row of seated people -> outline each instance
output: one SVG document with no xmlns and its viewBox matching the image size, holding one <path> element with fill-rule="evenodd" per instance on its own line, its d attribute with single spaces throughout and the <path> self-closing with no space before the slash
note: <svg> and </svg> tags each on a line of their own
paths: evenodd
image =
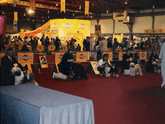
<svg viewBox="0 0 165 124">
<path fill-rule="evenodd" d="M 73 58 L 73 54 L 74 50 L 72 47 L 68 49 L 68 50 L 63 56 L 61 61 L 58 65 L 60 74 L 56 72 L 53 72 L 52 75 L 53 78 L 67 79 L 67 76 L 69 76 L 71 70 L 72 79 L 77 80 L 80 75 L 81 80 L 82 79 L 88 79 L 84 67 L 79 63 L 75 63 Z M 15 63 L 17 63 L 17 64 L 22 71 L 23 71 L 26 69 L 20 65 L 12 55 L 13 55 L 13 51 L 10 47 L 7 51 L 7 54 L 3 57 L 1 62 L 2 74 L 2 80 L 3 84 L 7 82 L 7 85 L 14 84 L 13 81 L 13 77 L 11 69 L 13 68 Z M 112 63 L 108 60 L 108 54 L 104 54 L 102 59 L 99 60 L 97 66 L 97 70 L 99 71 L 99 75 L 101 76 L 110 77 L 112 73 L 112 75 L 117 77 L 119 76 L 118 72 L 118 68 L 114 63 L 110 64 Z M 130 68 L 130 63 L 133 62 L 132 56 L 131 53 L 131 49 L 128 49 L 126 53 L 123 56 L 122 64 L 121 69 L 121 73 L 123 74 L 125 73 L 124 70 L 129 70 Z M 155 70 L 155 63 L 154 63 L 158 58 L 155 51 L 153 51 L 146 66 L 146 72 L 148 68 L 152 71 Z M 104 71 L 104 75 L 103 73 Z"/>
</svg>

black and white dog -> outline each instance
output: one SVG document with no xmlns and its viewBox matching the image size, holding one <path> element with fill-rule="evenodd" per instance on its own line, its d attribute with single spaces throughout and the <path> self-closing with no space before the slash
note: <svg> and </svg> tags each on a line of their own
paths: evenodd
<svg viewBox="0 0 165 124">
<path fill-rule="evenodd" d="M 38 85 L 38 83 L 36 82 L 34 78 L 34 74 L 31 72 L 27 70 L 28 71 L 24 72 L 17 66 L 19 65 L 15 63 L 13 68 L 11 70 L 12 75 L 14 75 L 15 83 L 15 85 L 23 84 L 27 83 L 31 83 L 35 85 Z"/>
</svg>

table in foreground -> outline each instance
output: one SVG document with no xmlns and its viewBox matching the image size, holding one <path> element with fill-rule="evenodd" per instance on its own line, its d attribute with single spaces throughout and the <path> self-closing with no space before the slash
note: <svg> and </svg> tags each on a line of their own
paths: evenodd
<svg viewBox="0 0 165 124">
<path fill-rule="evenodd" d="M 94 116 L 93 105 L 92 101 L 87 99 L 71 95 L 57 91 L 33 85 L 28 83 L 29 84 L 25 84 L 12 86 L 1 87 L 1 115 L 4 120 L 5 124 L 94 124 Z"/>
</svg>

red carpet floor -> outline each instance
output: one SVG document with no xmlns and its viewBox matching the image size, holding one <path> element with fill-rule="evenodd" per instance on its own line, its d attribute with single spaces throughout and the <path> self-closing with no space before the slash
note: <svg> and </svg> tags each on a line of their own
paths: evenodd
<svg viewBox="0 0 165 124">
<path fill-rule="evenodd" d="M 73 81 L 69 80 L 65 81 L 61 80 L 56 80 L 51 78 L 51 70 L 45 69 L 41 69 L 41 74 L 38 73 L 37 69 L 33 70 L 36 80 L 40 86 L 63 92 L 82 97 L 92 100 L 94 105 L 95 124 L 165 124 L 165 90 L 160 88 L 162 80 L 161 74 L 145 73 L 144 71 L 143 76 L 137 76 L 133 77 L 121 75 L 117 78 L 113 77 L 108 78 L 96 76 L 95 74 L 91 73 L 87 75 L 89 79 L 87 80 L 83 80 Z"/>
</svg>

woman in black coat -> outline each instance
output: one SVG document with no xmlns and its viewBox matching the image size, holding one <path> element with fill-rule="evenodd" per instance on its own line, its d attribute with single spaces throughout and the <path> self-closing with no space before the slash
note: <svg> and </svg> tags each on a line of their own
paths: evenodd
<svg viewBox="0 0 165 124">
<path fill-rule="evenodd" d="M 146 66 L 145 70 L 148 72 L 154 72 L 154 67 L 156 67 L 158 62 L 158 58 L 157 51 L 155 50 L 153 50 L 150 57 L 149 58 L 147 63 Z"/>
</svg>

